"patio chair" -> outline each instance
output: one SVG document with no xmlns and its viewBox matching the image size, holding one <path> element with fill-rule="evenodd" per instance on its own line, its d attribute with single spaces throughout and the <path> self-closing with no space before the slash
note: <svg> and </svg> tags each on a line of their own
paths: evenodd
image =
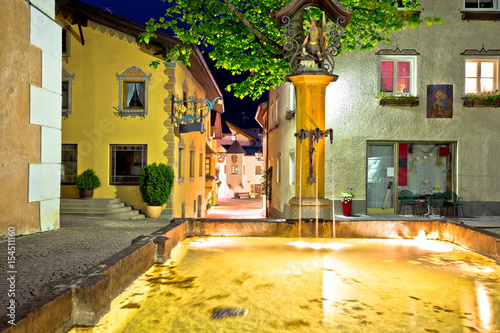
<svg viewBox="0 0 500 333">
<path fill-rule="evenodd" d="M 433 193 L 428 199 L 426 204 L 429 208 L 429 212 L 432 211 L 433 206 L 434 207 L 440 207 L 440 216 L 443 216 L 443 211 L 445 200 L 445 195 L 442 193 Z M 431 214 L 428 214 L 429 218 Z M 432 215 L 436 215 L 434 214 L 432 213 Z"/>
<path fill-rule="evenodd" d="M 456 216 L 458 216 L 458 206 L 461 206 L 462 210 L 462 214 L 463 218 L 465 216 L 464 212 L 463 203 L 463 198 L 458 196 L 454 191 L 446 191 L 444 192 L 445 198 L 445 206 L 449 206 L 453 207 L 453 212 L 454 216 L 456 210 Z"/>
<path fill-rule="evenodd" d="M 415 207 L 418 203 L 418 201 L 414 199 L 413 193 L 411 191 L 407 190 L 401 190 L 403 191 L 399 192 L 400 205 L 398 215 L 401 211 L 401 207 L 403 210 L 403 215 L 404 217 L 405 209 L 406 205 L 411 205 L 413 208 L 413 215 L 415 215 Z"/>
</svg>

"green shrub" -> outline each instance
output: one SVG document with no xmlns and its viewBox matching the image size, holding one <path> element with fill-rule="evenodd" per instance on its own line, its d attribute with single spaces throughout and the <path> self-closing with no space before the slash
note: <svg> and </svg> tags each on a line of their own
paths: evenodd
<svg viewBox="0 0 500 333">
<path fill-rule="evenodd" d="M 173 187 L 175 175 L 172 168 L 163 163 L 155 164 L 157 163 L 153 163 L 143 167 L 140 177 L 140 187 L 139 189 L 144 202 L 151 206 L 161 206 L 168 202 Z"/>
<path fill-rule="evenodd" d="M 99 177 L 96 175 L 93 169 L 86 169 L 82 174 L 77 177 L 76 182 L 76 187 L 80 190 L 84 191 L 85 190 L 93 190 L 100 187 L 101 185 Z"/>
</svg>

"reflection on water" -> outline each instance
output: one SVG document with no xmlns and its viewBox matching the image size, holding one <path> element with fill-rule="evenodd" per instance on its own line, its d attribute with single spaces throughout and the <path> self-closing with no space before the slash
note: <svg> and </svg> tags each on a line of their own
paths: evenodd
<svg viewBox="0 0 500 333">
<path fill-rule="evenodd" d="M 155 265 L 113 302 L 111 311 L 93 328 L 75 329 L 71 332 L 366 332 L 500 332 L 500 304 L 499 269 L 494 261 L 448 243 L 430 240 L 393 240 L 337 239 L 335 243 L 325 239 L 298 242 L 289 238 L 214 238 L 189 238 L 173 250 L 172 258 L 166 265 Z"/>
</svg>

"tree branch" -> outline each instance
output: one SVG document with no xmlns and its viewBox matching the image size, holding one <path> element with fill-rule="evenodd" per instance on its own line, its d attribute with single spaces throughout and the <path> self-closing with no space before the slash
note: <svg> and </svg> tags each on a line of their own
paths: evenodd
<svg viewBox="0 0 500 333">
<path fill-rule="evenodd" d="M 228 0 L 224 0 L 224 1 L 232 13 L 239 19 L 241 23 L 247 27 L 250 31 L 252 33 L 259 39 L 261 40 L 278 52 L 282 52 L 282 46 L 281 46 L 267 37 L 263 34 L 249 22 L 235 6 Z"/>
</svg>

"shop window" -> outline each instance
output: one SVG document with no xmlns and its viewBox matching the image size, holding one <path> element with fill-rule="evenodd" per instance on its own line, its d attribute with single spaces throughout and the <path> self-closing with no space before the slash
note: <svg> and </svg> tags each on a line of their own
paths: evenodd
<svg viewBox="0 0 500 333">
<path fill-rule="evenodd" d="M 77 176 L 77 144 L 62 144 L 61 165 L 61 184 L 75 184 Z"/>
<path fill-rule="evenodd" d="M 139 180 L 142 169 L 147 163 L 147 145 L 141 145 L 127 146 L 123 145 L 111 145 L 111 173 L 110 184 L 115 185 L 139 185 Z"/>
</svg>

